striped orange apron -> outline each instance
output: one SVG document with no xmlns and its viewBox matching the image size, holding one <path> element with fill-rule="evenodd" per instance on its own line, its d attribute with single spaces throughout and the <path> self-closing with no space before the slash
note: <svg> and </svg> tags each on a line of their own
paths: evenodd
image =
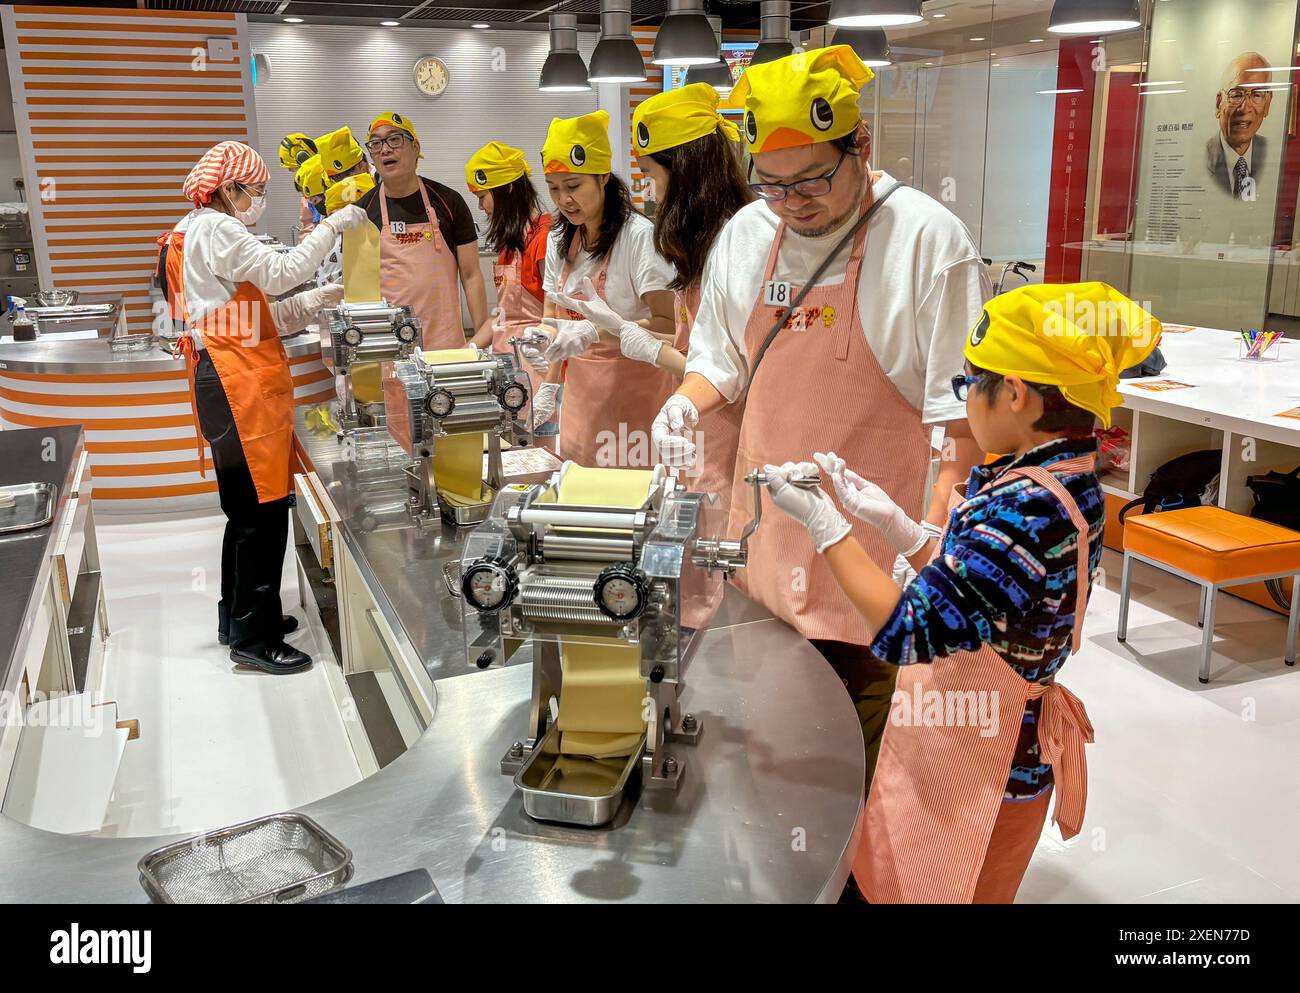
<svg viewBox="0 0 1300 993">
<path fill-rule="evenodd" d="M 865 337 L 857 302 L 860 272 L 869 224 L 857 234 L 843 283 L 813 289 L 774 339 L 748 388 L 740 430 L 731 496 L 729 532 L 737 535 L 753 515 L 752 497 L 742 478 L 750 469 L 808 459 L 814 451 L 834 451 L 868 479 L 879 485 L 914 520 L 922 519 L 931 448 L 929 431 L 922 422 L 921 412 L 906 401 L 878 363 Z M 833 640 L 866 646 L 873 640 L 863 618 L 845 595 L 802 524 L 783 514 L 764 515 L 761 528 L 750 538 L 748 567 L 737 574 L 737 585 L 806 638 Z M 764 285 L 772 280 L 786 227 L 783 222 L 777 230 L 744 334 L 750 368 L 780 309 L 764 305 Z M 890 575 L 897 553 L 876 528 L 851 518 L 852 533 L 875 563 Z M 861 209 L 868 210 L 874 196 L 868 187 Z M 790 300 L 800 288 L 790 287 Z"/>
<path fill-rule="evenodd" d="M 672 378 L 666 371 L 623 356 L 618 341 L 603 335 L 595 345 L 566 362 L 563 400 L 560 411 L 559 457 L 589 467 L 649 468 L 655 464 L 650 435 L 651 423 L 672 390 Z M 605 300 L 609 258 L 605 258 L 593 282 L 598 298 Z M 557 282 L 561 292 L 582 300 L 581 293 L 569 293 L 567 286 L 571 263 L 566 257 Z M 584 320 L 583 315 L 561 309 L 558 316 L 572 320 Z"/>
<path fill-rule="evenodd" d="M 1066 839 L 1079 834 L 1088 794 L 1084 744 L 1093 741 L 1093 732 L 1081 700 L 1057 682 L 1033 683 L 1026 681 L 986 644 L 974 652 L 961 652 L 924 664 L 901 666 L 895 696 L 866 806 L 862 836 L 853 871 L 861 892 L 872 903 L 971 903 L 1003 797 L 1027 701 L 1042 698 L 1038 732 L 1043 762 L 1052 765 L 1056 797 L 1053 819 Z M 1053 492 L 1078 530 L 1078 585 L 1072 651 L 1079 652 L 1089 587 L 1088 525 L 1072 497 L 1053 473 L 1088 471 L 1096 461 L 1090 456 L 1059 463 L 1050 470 L 1037 466 L 1012 469 L 995 480 L 999 485 L 1016 476 L 1028 477 Z M 957 720 L 943 726 L 926 726 L 915 712 L 917 701 L 939 701 L 946 714 L 952 701 L 962 705 L 968 714 L 981 694 L 987 694 L 998 715 L 998 733 L 985 737 L 976 722 Z M 964 503 L 964 496 L 954 487 L 950 507 Z"/>
<path fill-rule="evenodd" d="M 696 428 L 697 466 L 679 473 L 687 487 L 696 492 L 717 493 L 719 506 L 729 509 L 736 464 L 736 455 L 745 404 L 742 398 L 733 404 L 727 404 L 714 411 L 701 415 Z M 674 349 L 688 355 L 690 334 L 700 302 L 701 285 L 697 282 L 684 290 L 676 290 L 674 307 L 675 327 Z"/>
</svg>

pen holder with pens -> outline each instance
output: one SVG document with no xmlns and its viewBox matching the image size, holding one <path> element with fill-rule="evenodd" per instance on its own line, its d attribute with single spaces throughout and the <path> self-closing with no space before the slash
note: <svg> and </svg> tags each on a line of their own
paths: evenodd
<svg viewBox="0 0 1300 993">
<path fill-rule="evenodd" d="M 1264 331 L 1242 329 L 1239 336 L 1239 359 L 1254 361 L 1275 361 L 1280 357 L 1285 337 L 1282 331 Z"/>
</svg>

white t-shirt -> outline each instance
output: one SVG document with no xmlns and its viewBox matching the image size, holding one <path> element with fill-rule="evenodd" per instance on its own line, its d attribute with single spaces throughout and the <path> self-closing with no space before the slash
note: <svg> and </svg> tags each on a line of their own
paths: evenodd
<svg viewBox="0 0 1300 993">
<path fill-rule="evenodd" d="M 922 192 L 904 187 L 892 195 L 871 220 L 859 280 L 857 303 L 864 335 L 877 361 L 905 400 L 921 411 L 925 424 L 965 419 L 965 406 L 954 397 L 950 380 L 963 370 L 963 347 L 992 292 L 992 284 L 969 232 L 954 214 Z M 686 369 L 704 376 L 728 401 L 736 401 L 744 389 L 748 358 L 743 352 L 746 324 L 762 287 L 765 265 L 780 220 L 761 200 L 743 207 L 720 232 L 704 269 L 700 307 L 692 329 Z M 773 279 L 803 286 L 857 216 L 833 233 L 817 238 L 806 238 L 786 230 Z M 847 245 L 818 285 L 843 283 L 851 247 Z M 885 174 L 874 186 L 877 197 L 896 182 Z"/>
<path fill-rule="evenodd" d="M 268 295 L 283 294 L 312 279 L 335 242 L 335 232 L 328 224 L 320 224 L 293 249 L 283 252 L 270 248 L 255 236 L 236 218 L 211 208 L 200 208 L 187 215 L 176 228 L 186 235 L 183 252 L 185 300 L 192 328 L 207 313 L 225 304 L 234 294 L 239 284 L 250 282 Z M 301 330 L 312 315 L 305 310 L 299 295 L 269 304 L 280 334 Z"/>
<path fill-rule="evenodd" d="M 651 317 L 651 312 L 641 299 L 646 293 L 666 291 L 675 278 L 675 269 L 654 249 L 654 223 L 640 213 L 633 213 L 624 225 L 610 252 L 605 294 L 606 301 L 612 310 L 628 321 L 636 322 Z M 586 251 L 580 250 L 570 269 L 566 285 L 562 291 L 558 285 L 562 262 L 560 243 L 554 232 L 548 242 L 543 287 L 548 297 L 559 291 L 572 295 L 581 294 L 584 277 L 589 277 L 595 282 L 601 262 Z"/>
</svg>

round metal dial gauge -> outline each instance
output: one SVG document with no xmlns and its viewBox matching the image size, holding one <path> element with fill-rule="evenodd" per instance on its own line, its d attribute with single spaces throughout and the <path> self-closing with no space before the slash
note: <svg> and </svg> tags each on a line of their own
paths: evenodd
<svg viewBox="0 0 1300 993">
<path fill-rule="evenodd" d="M 644 610 L 648 599 L 649 583 L 646 575 L 630 563 L 620 563 L 608 567 L 599 575 L 594 585 L 594 601 L 598 608 L 612 620 L 621 621 L 638 617 Z"/>
<path fill-rule="evenodd" d="M 345 344 L 351 347 L 357 347 L 362 343 L 364 336 L 362 331 L 354 325 L 346 328 L 342 334 L 342 339 Z"/>
<path fill-rule="evenodd" d="M 488 558 L 477 561 L 466 570 L 462 582 L 462 590 L 468 602 L 480 611 L 494 612 L 506 608 L 513 600 L 518 588 L 517 579 L 511 567 L 496 559 Z"/>
<path fill-rule="evenodd" d="M 407 321 L 402 321 L 395 327 L 395 334 L 399 341 L 405 344 L 410 344 L 415 342 L 418 337 L 418 329 L 411 323 Z"/>
<path fill-rule="evenodd" d="M 425 409 L 431 415 L 438 418 L 443 418 L 447 416 L 455 409 L 456 403 L 454 395 L 445 388 L 439 387 L 429 393 L 425 400 Z"/>
<path fill-rule="evenodd" d="M 499 397 L 502 406 L 513 412 L 517 412 L 526 405 L 528 398 L 527 388 L 518 383 L 508 383 L 501 391 Z"/>
</svg>

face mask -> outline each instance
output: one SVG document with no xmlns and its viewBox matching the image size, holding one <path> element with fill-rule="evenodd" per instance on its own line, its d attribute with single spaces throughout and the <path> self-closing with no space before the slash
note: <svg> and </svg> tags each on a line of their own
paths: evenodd
<svg viewBox="0 0 1300 993">
<path fill-rule="evenodd" d="M 234 210 L 234 216 L 246 226 L 250 227 L 256 223 L 262 215 L 265 209 L 267 197 L 263 195 L 259 197 L 252 197 L 250 207 L 244 211 Z"/>
</svg>

